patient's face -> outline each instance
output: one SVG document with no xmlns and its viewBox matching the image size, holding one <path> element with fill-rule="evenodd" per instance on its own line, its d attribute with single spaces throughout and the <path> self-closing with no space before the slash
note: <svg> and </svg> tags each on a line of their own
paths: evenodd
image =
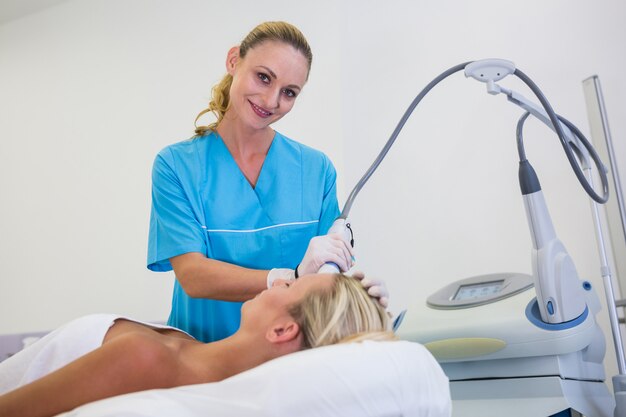
<svg viewBox="0 0 626 417">
<path fill-rule="evenodd" d="M 335 279 L 332 274 L 314 274 L 303 276 L 294 281 L 285 282 L 263 291 L 253 299 L 246 302 L 242 308 L 242 326 L 246 320 L 257 321 L 262 317 L 263 319 L 272 320 L 288 317 L 290 307 L 302 300 L 305 296 L 313 291 L 323 291 L 331 288 Z"/>
</svg>

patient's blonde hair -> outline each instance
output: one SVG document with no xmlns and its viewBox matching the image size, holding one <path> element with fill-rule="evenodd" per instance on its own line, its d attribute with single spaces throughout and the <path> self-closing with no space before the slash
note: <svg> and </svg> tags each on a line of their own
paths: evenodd
<svg viewBox="0 0 626 417">
<path fill-rule="evenodd" d="M 386 311 L 377 301 L 369 295 L 358 279 L 341 274 L 335 274 L 333 286 L 328 290 L 315 291 L 309 294 L 299 303 L 291 307 L 289 312 L 299 325 L 303 334 L 303 349 L 311 348 L 346 342 L 353 342 L 365 340 L 396 340 L 395 335 L 389 331 L 389 317 Z"/>
<path fill-rule="evenodd" d="M 273 41 L 285 43 L 291 46 L 295 49 L 303 54 L 307 61 L 309 72 L 311 67 L 313 57 L 311 49 L 306 39 L 300 30 L 291 24 L 284 22 L 279 21 L 275 22 L 264 22 L 255 27 L 244 39 L 239 46 L 239 55 L 240 59 L 244 59 L 249 50 L 267 41 Z M 195 120 L 195 133 L 199 136 L 204 134 L 208 131 L 216 131 L 218 125 L 222 120 L 230 104 L 230 90 L 233 79 L 231 75 L 227 73 L 218 84 L 212 88 L 212 98 L 209 104 L 208 108 L 199 113 Z M 206 126 L 197 126 L 197 122 L 200 117 L 211 111 L 216 117 L 217 121 Z"/>
</svg>

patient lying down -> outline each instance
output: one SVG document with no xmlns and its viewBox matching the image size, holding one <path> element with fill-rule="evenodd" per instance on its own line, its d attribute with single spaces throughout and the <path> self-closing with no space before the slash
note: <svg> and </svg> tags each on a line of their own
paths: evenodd
<svg viewBox="0 0 626 417">
<path fill-rule="evenodd" d="M 257 366 L 274 358 L 305 349 L 338 343 L 367 339 L 390 340 L 396 338 L 388 330 L 388 317 L 383 307 L 368 295 L 358 279 L 339 274 L 320 274 L 304 276 L 295 281 L 283 283 L 263 292 L 242 305 L 240 329 L 229 338 L 207 344 L 199 342 L 185 333 L 172 328 L 157 328 L 125 319 L 117 319 L 105 334 L 101 346 L 41 378 L 0 396 L 0 415 L 4 417 L 19 416 L 51 416 L 89 402 L 122 394 L 144 390 L 219 381 Z M 3 368 L 21 359 L 19 354 L 0 364 L 0 376 Z"/>
</svg>

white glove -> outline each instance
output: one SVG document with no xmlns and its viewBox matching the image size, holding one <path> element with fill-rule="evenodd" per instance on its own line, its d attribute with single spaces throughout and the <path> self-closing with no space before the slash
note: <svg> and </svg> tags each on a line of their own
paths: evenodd
<svg viewBox="0 0 626 417">
<path fill-rule="evenodd" d="M 287 281 L 295 280 L 295 272 L 293 269 L 279 268 L 275 268 L 270 270 L 267 276 L 267 289 L 271 288 L 273 285 L 275 280 L 280 279 Z"/>
<path fill-rule="evenodd" d="M 349 270 L 353 264 L 353 250 L 350 244 L 339 234 L 331 234 L 315 237 L 310 240 L 307 250 L 301 262 L 297 268 L 298 276 L 309 274 L 317 273 L 321 266 L 328 262 L 335 263 L 343 273 Z"/>
<path fill-rule="evenodd" d="M 388 306 L 389 294 L 384 281 L 366 278 L 364 272 L 360 271 L 355 271 L 352 275 L 352 277 L 358 279 L 367 291 L 369 295 L 373 297 L 378 299 L 379 304 L 386 309 Z"/>
</svg>

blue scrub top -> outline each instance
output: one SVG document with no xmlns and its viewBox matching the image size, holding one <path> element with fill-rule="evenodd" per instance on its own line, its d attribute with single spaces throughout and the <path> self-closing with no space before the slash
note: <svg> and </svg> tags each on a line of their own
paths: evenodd
<svg viewBox="0 0 626 417">
<path fill-rule="evenodd" d="M 153 167 L 152 203 L 148 250 L 148 268 L 153 271 L 172 271 L 169 258 L 191 252 L 199 252 L 210 258 L 254 269 L 295 268 L 302 258 L 312 237 L 326 233 L 339 214 L 336 192 L 336 172 L 330 160 L 322 153 L 276 133 L 265 160 L 255 188 L 250 185 L 220 137 L 213 131 L 203 136 L 168 146 L 157 155 Z M 176 280 L 168 324 L 186 331 L 201 341 L 208 342 L 222 339 L 234 333 L 239 328 L 241 303 L 206 299 L 189 298 Z"/>
</svg>

